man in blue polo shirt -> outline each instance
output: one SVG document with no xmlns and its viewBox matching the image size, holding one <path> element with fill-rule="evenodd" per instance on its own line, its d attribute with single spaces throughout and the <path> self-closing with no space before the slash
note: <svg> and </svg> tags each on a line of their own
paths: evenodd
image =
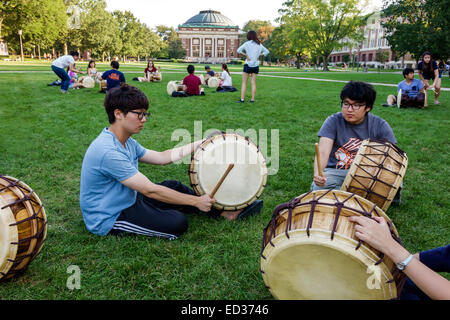
<svg viewBox="0 0 450 320">
<path fill-rule="evenodd" d="M 121 84 L 126 82 L 124 74 L 122 72 L 118 71 L 119 67 L 119 63 L 116 60 L 112 61 L 110 65 L 111 65 L 112 69 L 107 71 L 102 74 L 102 78 L 107 81 L 107 87 L 106 91 L 107 91 L 115 87 L 119 87 Z"/>
<path fill-rule="evenodd" d="M 414 70 L 410 68 L 405 68 L 403 71 L 403 75 L 405 80 L 399 83 L 397 88 L 397 92 L 402 90 L 400 106 L 402 108 L 411 107 L 422 108 L 424 107 L 425 95 L 423 85 L 421 81 L 414 78 Z M 397 103 L 397 97 L 393 95 L 389 95 L 387 99 L 387 104 L 383 104 L 384 107 L 395 106 Z"/>
</svg>

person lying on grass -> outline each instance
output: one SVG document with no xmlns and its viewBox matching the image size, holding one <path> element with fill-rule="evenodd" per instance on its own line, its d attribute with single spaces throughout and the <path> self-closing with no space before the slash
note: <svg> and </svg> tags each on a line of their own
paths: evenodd
<svg viewBox="0 0 450 320">
<path fill-rule="evenodd" d="M 138 162 L 156 165 L 166 165 L 177 161 L 192 153 L 203 141 L 197 141 L 187 145 L 160 152 L 146 149 L 131 137 L 141 131 L 150 115 L 148 111 L 149 101 L 145 94 L 136 88 L 126 84 L 108 91 L 104 103 L 110 126 L 103 129 L 99 136 L 91 143 L 87 150 L 82 164 L 80 186 L 80 205 L 86 227 L 92 233 L 103 236 L 109 234 L 115 235 L 131 233 L 170 239 L 176 239 L 188 229 L 188 221 L 184 213 L 204 212 L 211 217 L 222 216 L 228 220 L 233 220 L 261 212 L 263 200 L 259 200 L 242 210 L 221 212 L 211 207 L 215 200 L 208 195 L 197 196 L 193 190 L 176 180 L 167 180 L 160 183 L 154 183 L 138 170 Z"/>
</svg>

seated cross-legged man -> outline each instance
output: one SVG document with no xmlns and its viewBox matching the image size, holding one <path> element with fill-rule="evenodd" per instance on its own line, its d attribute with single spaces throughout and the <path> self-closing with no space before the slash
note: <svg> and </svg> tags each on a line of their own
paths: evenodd
<svg viewBox="0 0 450 320">
<path fill-rule="evenodd" d="M 397 92 L 401 91 L 399 108 L 413 107 L 418 108 L 424 108 L 425 97 L 424 88 L 422 82 L 419 80 L 414 78 L 414 70 L 410 68 L 405 68 L 403 71 L 403 75 L 405 80 L 399 83 L 397 88 Z M 397 96 L 389 95 L 387 98 L 387 104 L 382 105 L 388 107 L 391 106 L 397 106 Z"/>
<path fill-rule="evenodd" d="M 341 104 L 341 111 L 329 116 L 324 122 L 318 133 L 319 141 L 319 146 L 320 164 L 317 163 L 317 157 L 314 162 L 314 178 L 310 190 L 331 189 L 340 189 L 350 168 L 363 140 L 367 139 L 386 140 L 393 144 L 397 143 L 393 131 L 387 122 L 379 117 L 370 113 L 373 107 L 376 97 L 376 92 L 371 85 L 363 82 L 356 82 L 350 81 L 345 85 L 340 94 Z M 318 164 L 323 170 L 323 175 L 319 175 Z M 397 196 L 401 196 L 398 191 Z"/>
<path fill-rule="evenodd" d="M 131 137 L 142 130 L 150 114 L 148 113 L 149 101 L 143 92 L 136 88 L 125 84 L 125 85 L 109 90 L 104 103 L 110 126 L 104 129 L 88 148 L 85 154 L 81 170 L 80 189 L 80 205 L 86 227 L 92 233 L 103 236 L 109 234 L 114 235 L 132 233 L 171 239 L 176 239 L 188 229 L 188 221 L 184 213 L 196 213 L 205 212 L 208 216 L 217 217 L 221 216 L 228 220 L 233 220 L 261 212 L 262 200 L 239 211 L 220 211 L 211 207 L 215 200 L 207 194 L 198 197 L 193 190 L 176 180 L 168 180 L 161 183 L 154 183 L 138 170 L 138 163 L 157 165 L 166 165 L 177 161 L 192 153 L 202 141 L 198 141 L 179 147 L 160 152 L 147 149 Z"/>
</svg>

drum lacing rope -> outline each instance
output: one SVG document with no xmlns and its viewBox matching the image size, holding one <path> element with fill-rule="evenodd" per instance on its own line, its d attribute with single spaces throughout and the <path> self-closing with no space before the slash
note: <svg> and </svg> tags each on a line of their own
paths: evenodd
<svg viewBox="0 0 450 320">
<path fill-rule="evenodd" d="M 319 200 L 333 190 L 327 190 L 327 191 L 316 199 L 314 199 L 315 198 L 315 194 L 313 194 L 313 199 L 313 200 L 309 201 L 307 204 L 311 205 L 310 212 L 307 225 L 306 232 L 308 237 L 310 237 L 310 229 L 312 226 L 313 221 L 314 217 L 314 213 L 316 205 L 319 204 Z"/>
<path fill-rule="evenodd" d="M 348 197 L 343 201 L 341 203 L 334 192 L 332 193 L 336 201 L 335 206 L 336 204 L 337 209 L 336 211 L 335 218 L 331 234 L 331 240 L 335 239 L 334 238 L 334 234 L 337 228 L 337 224 L 339 219 L 342 208 L 345 206 L 345 202 L 349 200 L 349 199 L 353 197 L 353 194 Z"/>
</svg>

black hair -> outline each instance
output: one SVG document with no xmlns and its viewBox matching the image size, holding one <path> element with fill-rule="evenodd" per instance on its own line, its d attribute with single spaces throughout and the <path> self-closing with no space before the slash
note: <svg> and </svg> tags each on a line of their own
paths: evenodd
<svg viewBox="0 0 450 320">
<path fill-rule="evenodd" d="M 364 82 L 354 81 L 350 81 L 345 85 L 340 94 L 341 102 L 346 98 L 356 101 L 361 102 L 365 102 L 366 107 L 370 107 L 370 111 L 373 107 L 376 97 L 376 92 L 372 85 Z"/>
<path fill-rule="evenodd" d="M 434 61 L 433 56 L 430 51 L 426 51 L 422 54 L 421 58 L 423 65 L 423 70 L 424 72 L 428 72 L 432 71 L 433 61 Z M 428 55 L 430 56 L 430 60 L 429 63 L 425 63 L 424 58 L 427 54 Z"/>
<path fill-rule="evenodd" d="M 129 111 L 143 108 L 147 110 L 149 106 L 149 102 L 147 97 L 142 91 L 135 87 L 125 84 L 124 85 L 110 89 L 107 93 L 104 103 L 105 110 L 108 116 L 108 119 L 110 124 L 114 123 L 116 119 L 114 114 L 114 110 L 118 109 L 126 115 Z"/>
<path fill-rule="evenodd" d="M 79 58 L 79 52 L 77 51 L 71 51 L 70 54 L 72 56 L 78 56 Z"/>
<path fill-rule="evenodd" d="M 222 64 L 222 68 L 231 76 L 231 75 L 228 69 L 227 64 Z"/>
<path fill-rule="evenodd" d="M 252 40 L 256 42 L 258 44 L 262 43 L 261 42 L 257 37 L 257 35 L 255 31 L 254 30 L 250 30 L 249 32 L 248 30 L 247 36 L 247 40 Z"/>
<path fill-rule="evenodd" d="M 92 62 L 94 62 L 95 65 L 95 60 L 90 60 L 88 64 L 87 69 L 89 69 Z"/>
<path fill-rule="evenodd" d="M 206 67 L 205 65 L 205 70 L 211 69 L 210 68 L 210 66 L 208 64 Z"/>
<path fill-rule="evenodd" d="M 115 69 L 119 69 L 119 62 L 118 62 L 114 60 L 113 60 L 110 65 L 111 65 L 111 67 Z"/>
<path fill-rule="evenodd" d="M 190 74 L 194 73 L 195 69 L 194 65 L 188 65 L 187 70 L 188 73 Z"/>
<path fill-rule="evenodd" d="M 408 67 L 404 69 L 402 73 L 404 77 L 405 79 L 406 77 L 409 73 L 414 73 L 414 69 L 410 68 L 409 69 Z"/>
</svg>

